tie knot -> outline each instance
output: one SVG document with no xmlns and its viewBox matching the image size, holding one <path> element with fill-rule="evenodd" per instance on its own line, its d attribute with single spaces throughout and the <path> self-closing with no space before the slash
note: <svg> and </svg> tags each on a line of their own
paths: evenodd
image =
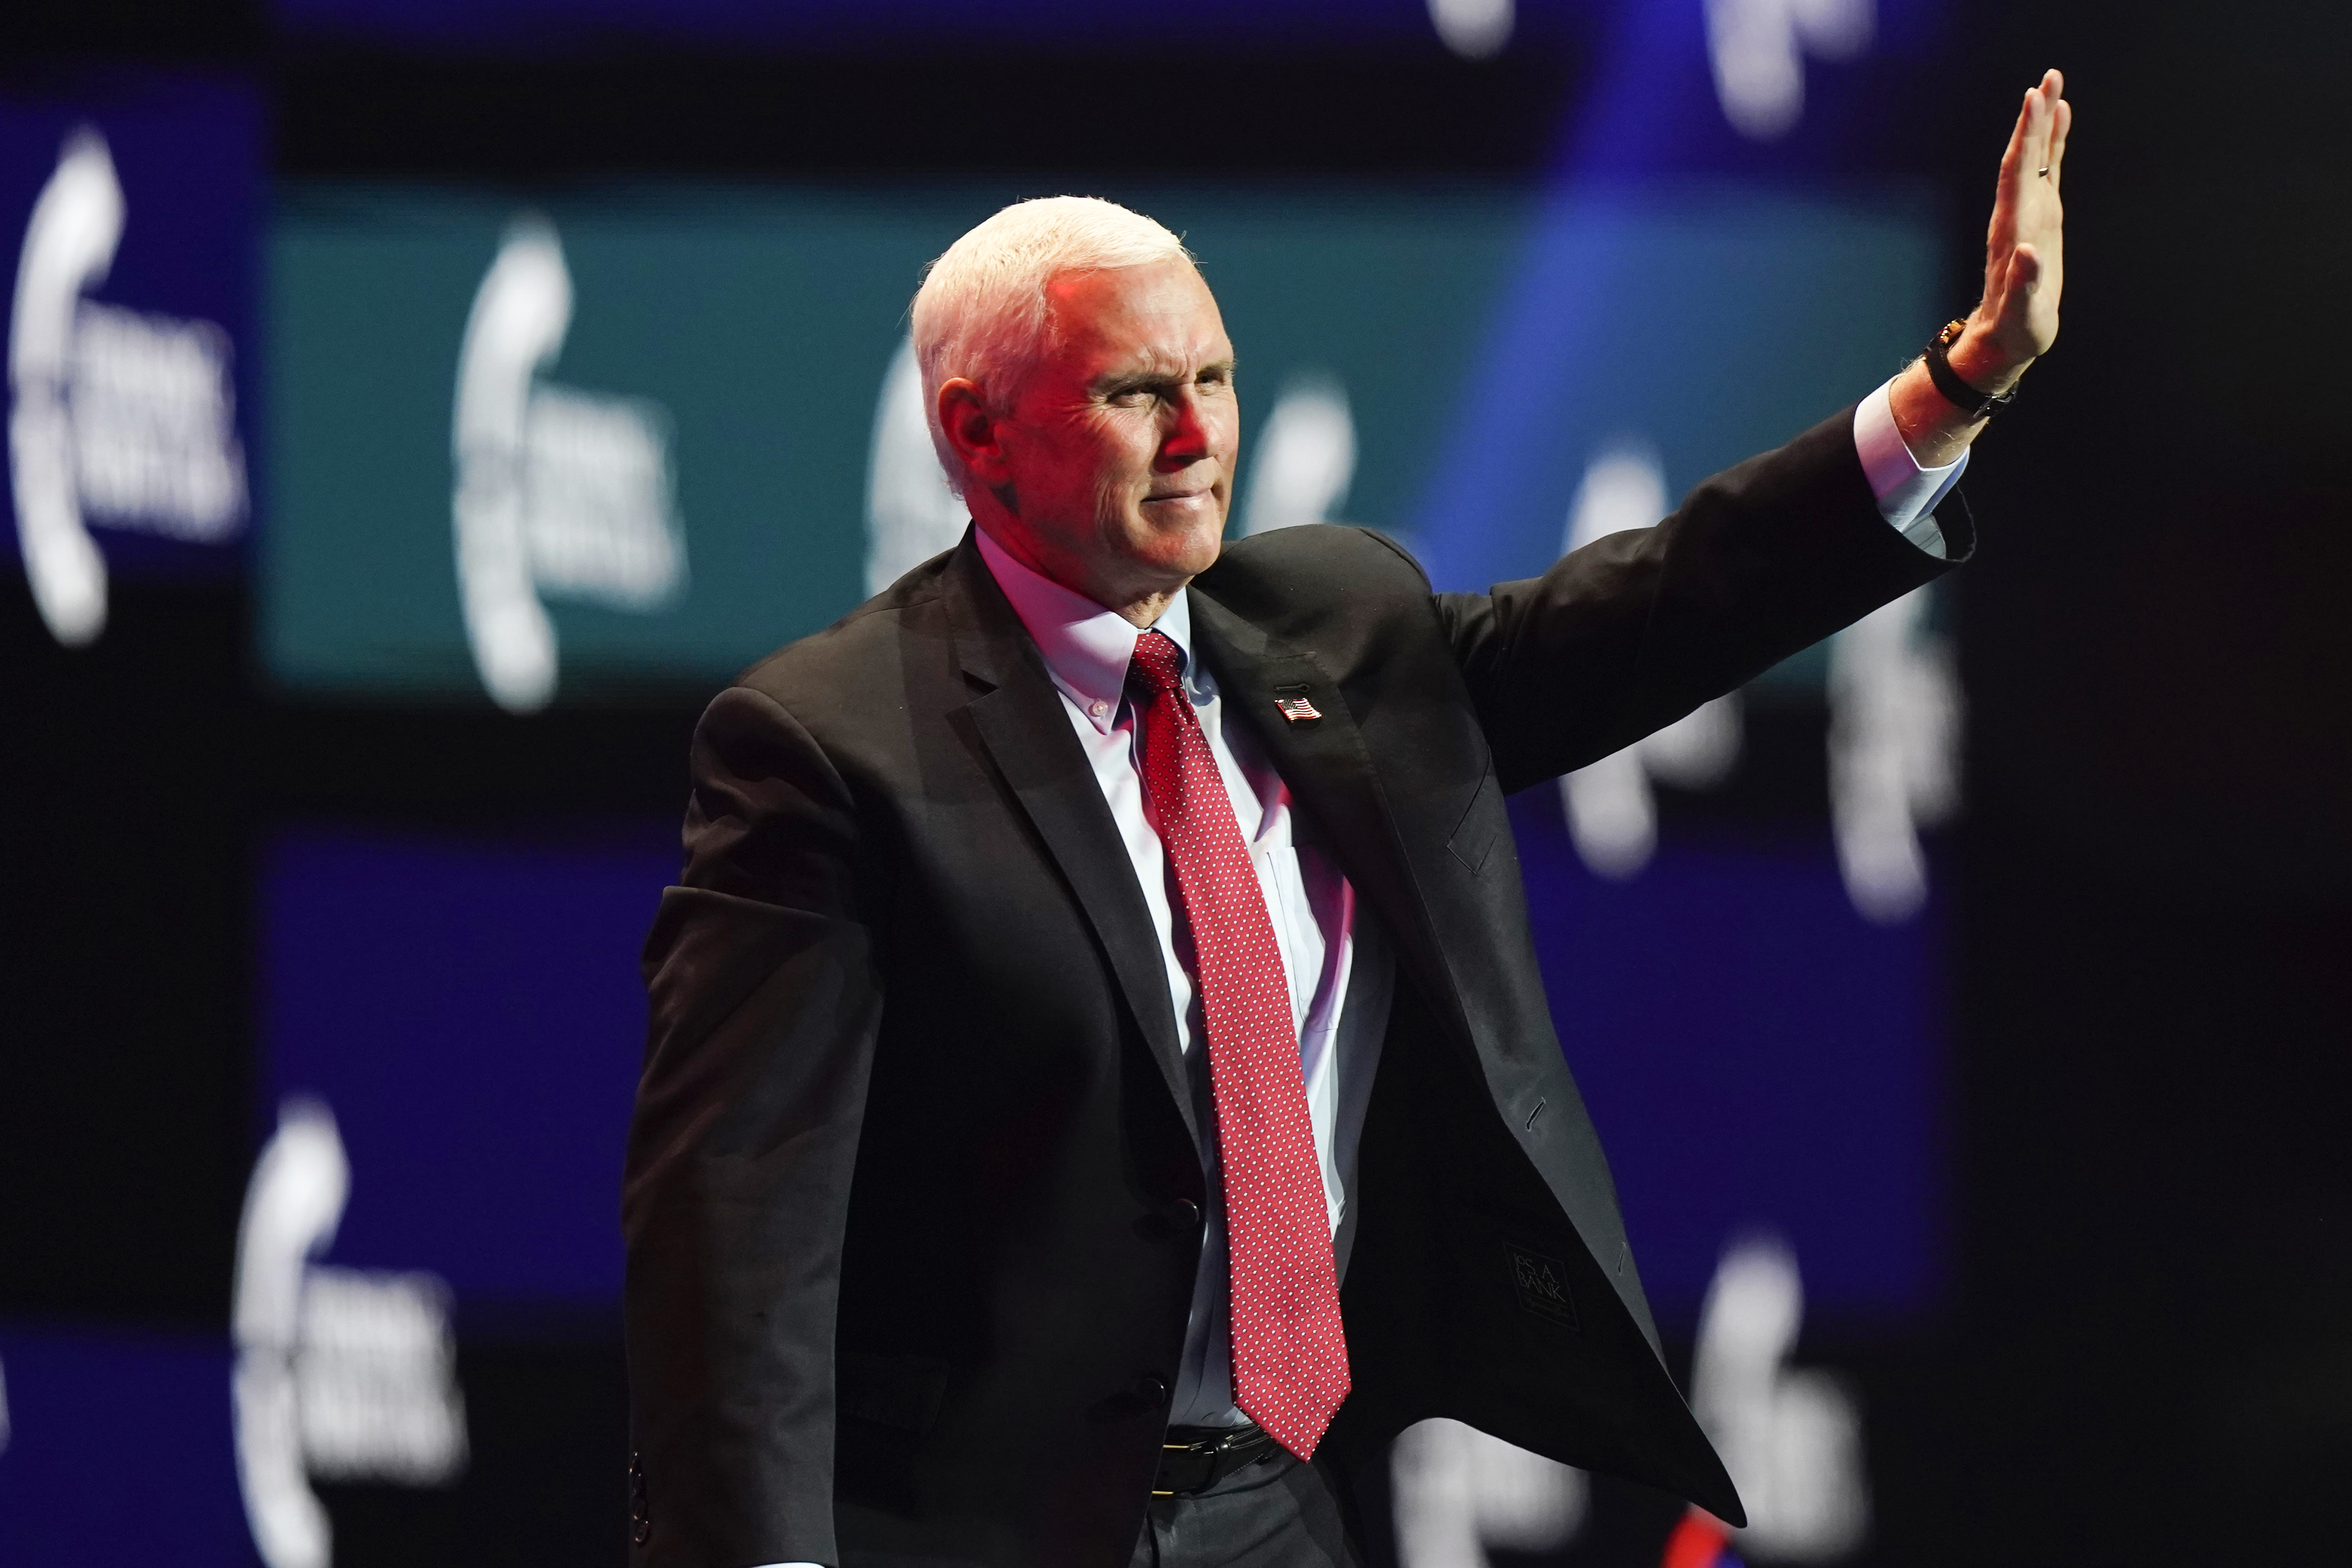
<svg viewBox="0 0 2352 1568">
<path fill-rule="evenodd" d="M 1181 652 L 1170 637 L 1155 630 L 1144 632 L 1138 639 L 1132 657 L 1131 670 L 1139 675 L 1155 694 L 1172 695 L 1180 692 Z"/>
</svg>

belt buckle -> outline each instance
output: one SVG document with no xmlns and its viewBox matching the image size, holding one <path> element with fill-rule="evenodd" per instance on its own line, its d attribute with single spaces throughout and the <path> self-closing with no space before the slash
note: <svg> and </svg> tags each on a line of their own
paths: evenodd
<svg viewBox="0 0 2352 1568">
<path fill-rule="evenodd" d="M 1173 1459 L 1181 1469 L 1199 1468 L 1179 1484 L 1164 1488 L 1155 1485 L 1150 1495 L 1157 1497 L 1197 1495 L 1262 1455 L 1260 1451 L 1271 1445 L 1270 1435 L 1253 1422 L 1223 1433 L 1182 1443 L 1163 1442 L 1160 1471 L 1154 1480 L 1179 1479 L 1168 1473 Z M 1227 1468 L 1221 1466 L 1221 1459 L 1246 1449 L 1249 1457 Z"/>
<path fill-rule="evenodd" d="M 1186 1481 L 1162 1488 L 1156 1483 L 1150 1494 L 1155 1497 L 1191 1495 L 1213 1483 L 1209 1479 L 1222 1439 L 1209 1438 L 1185 1443 L 1163 1443 L 1161 1458 L 1155 1475 L 1155 1483 L 1160 1479 L 1178 1480 L 1170 1471 L 1173 1469 L 1188 1468 L 1181 1461 L 1193 1460 L 1201 1461 L 1197 1476 L 1184 1478 Z"/>
</svg>

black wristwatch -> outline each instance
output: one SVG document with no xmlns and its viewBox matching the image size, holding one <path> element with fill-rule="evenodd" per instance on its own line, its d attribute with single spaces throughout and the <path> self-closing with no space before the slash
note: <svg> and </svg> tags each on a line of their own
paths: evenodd
<svg viewBox="0 0 2352 1568">
<path fill-rule="evenodd" d="M 1966 382 L 1950 365 L 1948 355 L 1949 346 L 1958 341 L 1967 328 L 1964 320 L 1952 320 L 1931 340 L 1922 355 L 1937 392 L 1974 420 L 1986 419 L 2004 409 L 2015 401 L 2015 390 L 1998 395 L 1981 392 Z"/>
</svg>

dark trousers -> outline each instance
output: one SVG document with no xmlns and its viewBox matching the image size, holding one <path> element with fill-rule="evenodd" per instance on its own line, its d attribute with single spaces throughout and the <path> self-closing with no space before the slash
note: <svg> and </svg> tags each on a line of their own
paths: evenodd
<svg viewBox="0 0 2352 1568">
<path fill-rule="evenodd" d="M 1278 1448 L 1267 1458 L 1236 1472 L 1204 1492 L 1186 1497 L 1152 1498 L 1130 1568 L 1360 1568 L 1360 1559 L 1349 1538 L 1340 1502 L 1319 1470 Z"/>
</svg>

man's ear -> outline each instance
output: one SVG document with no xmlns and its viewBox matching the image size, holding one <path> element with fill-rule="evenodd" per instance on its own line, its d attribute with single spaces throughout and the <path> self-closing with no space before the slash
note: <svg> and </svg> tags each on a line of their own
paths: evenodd
<svg viewBox="0 0 2352 1568">
<path fill-rule="evenodd" d="M 943 382 L 937 392 L 937 412 L 941 430 L 971 479 L 990 490 L 1002 489 L 1012 478 L 1002 443 L 999 417 L 990 409 L 979 385 L 967 378 L 952 378 Z"/>
</svg>

